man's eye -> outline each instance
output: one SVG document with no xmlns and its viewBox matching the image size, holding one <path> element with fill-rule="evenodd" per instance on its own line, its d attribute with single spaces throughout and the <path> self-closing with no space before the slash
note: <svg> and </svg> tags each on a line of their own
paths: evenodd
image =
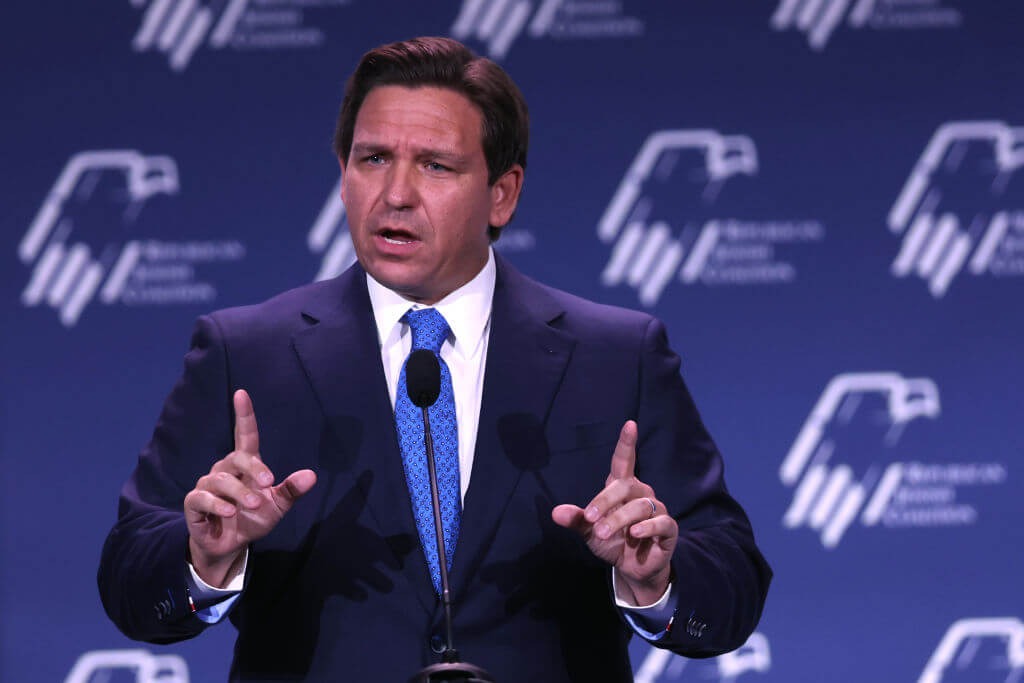
<svg viewBox="0 0 1024 683">
<path fill-rule="evenodd" d="M 378 165 L 383 163 L 384 159 L 382 155 L 378 154 L 373 154 L 366 157 L 366 162 L 372 165 Z"/>
<path fill-rule="evenodd" d="M 427 168 L 432 171 L 448 171 L 451 169 L 446 166 L 437 162 L 427 162 Z"/>
</svg>

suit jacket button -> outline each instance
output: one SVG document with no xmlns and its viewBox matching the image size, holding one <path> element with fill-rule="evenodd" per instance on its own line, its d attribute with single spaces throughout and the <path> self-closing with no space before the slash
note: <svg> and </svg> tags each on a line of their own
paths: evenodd
<svg viewBox="0 0 1024 683">
<path fill-rule="evenodd" d="M 439 634 L 436 633 L 430 636 L 430 646 L 432 651 L 436 654 L 442 654 L 445 650 L 445 643 L 443 637 Z"/>
</svg>

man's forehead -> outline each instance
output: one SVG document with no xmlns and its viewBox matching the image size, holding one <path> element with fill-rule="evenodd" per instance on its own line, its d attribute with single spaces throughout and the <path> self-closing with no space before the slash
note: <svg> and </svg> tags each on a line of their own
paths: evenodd
<svg viewBox="0 0 1024 683">
<path fill-rule="evenodd" d="M 367 108 L 396 108 L 401 109 L 418 104 L 430 108 L 436 108 L 437 112 L 448 111 L 451 115 L 468 116 L 482 121 L 483 114 L 479 107 L 463 93 L 455 89 L 436 85 L 399 85 L 385 84 L 375 86 L 369 90 L 360 108 L 356 123 Z"/>
<path fill-rule="evenodd" d="M 465 138 L 466 143 L 474 139 L 482 144 L 483 132 L 483 117 L 478 106 L 462 93 L 455 89 L 432 85 L 389 85 L 377 85 L 369 91 L 356 117 L 354 129 L 354 142 L 366 140 L 388 131 L 393 125 L 415 127 L 434 128 L 450 137 Z"/>
</svg>

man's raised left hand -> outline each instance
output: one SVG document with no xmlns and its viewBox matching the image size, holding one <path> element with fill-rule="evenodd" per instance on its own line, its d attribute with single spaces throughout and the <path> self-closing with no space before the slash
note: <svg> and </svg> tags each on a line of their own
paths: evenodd
<svg viewBox="0 0 1024 683">
<path fill-rule="evenodd" d="M 638 427 L 631 419 L 624 424 L 611 459 L 611 469 L 604 488 L 583 508 L 569 504 L 558 505 L 552 511 L 552 519 L 561 526 L 579 532 L 594 555 L 614 566 L 617 572 L 616 583 L 619 599 L 638 606 L 650 605 L 658 601 L 669 585 L 671 572 L 670 562 L 678 537 L 678 525 L 650 486 L 635 477 L 635 470 Z"/>
</svg>

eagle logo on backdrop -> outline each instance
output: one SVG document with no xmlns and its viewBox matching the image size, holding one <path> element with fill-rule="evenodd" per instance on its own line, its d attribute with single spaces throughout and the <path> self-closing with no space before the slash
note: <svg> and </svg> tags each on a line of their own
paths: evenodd
<svg viewBox="0 0 1024 683">
<path fill-rule="evenodd" d="M 500 61 L 506 57 L 513 44 L 525 33 L 532 39 L 547 37 L 563 40 L 580 40 L 639 37 L 645 33 L 646 28 L 644 20 L 623 14 L 620 2 L 601 0 L 463 0 L 460 10 L 450 30 L 452 36 L 462 41 L 478 41 L 490 58 Z"/>
<path fill-rule="evenodd" d="M 794 29 L 806 34 L 809 46 L 816 51 L 823 51 L 836 30 L 845 22 L 851 29 L 900 30 L 957 28 L 964 22 L 961 13 L 956 9 L 944 6 L 944 0 L 780 0 L 778 5 L 770 20 L 772 29 L 779 32 Z"/>
<path fill-rule="evenodd" d="M 783 521 L 785 527 L 794 528 L 806 525 L 820 534 L 822 545 L 833 549 L 859 514 L 865 526 L 873 526 L 878 523 L 902 480 L 902 463 L 892 462 L 880 474 L 873 463 L 864 471 L 859 472 L 842 460 L 850 455 L 837 450 L 845 427 L 855 422 L 856 413 L 863 408 L 876 412 L 874 419 L 860 420 L 885 427 L 881 441 L 886 450 L 896 447 L 907 424 L 918 418 L 937 418 L 940 412 L 939 394 L 934 382 L 927 378 L 907 379 L 895 373 L 841 374 L 830 381 L 804 424 L 781 466 L 780 478 L 785 486 L 796 486 L 793 499 Z M 865 404 L 865 400 L 874 398 L 874 405 Z"/>
<path fill-rule="evenodd" d="M 724 136 L 713 130 L 672 130 L 656 132 L 645 141 L 615 193 L 598 226 L 598 236 L 602 242 L 613 244 L 611 257 L 601 276 L 604 285 L 612 286 L 625 282 L 638 289 L 641 302 L 649 306 L 657 301 L 667 284 L 676 276 L 688 283 L 696 280 L 720 237 L 718 222 L 707 222 L 692 240 L 674 236 L 672 226 L 664 211 L 654 214 L 654 194 L 664 195 L 682 189 L 689 195 L 699 197 L 703 204 L 713 204 L 723 184 L 739 174 L 754 176 L 758 169 L 756 148 L 752 139 L 743 135 Z M 688 167 L 680 161 L 695 150 L 697 168 Z"/>
<path fill-rule="evenodd" d="M 744 135 L 724 135 L 708 128 L 657 131 L 646 139 L 616 190 L 597 226 L 598 239 L 611 246 L 610 258 L 601 275 L 602 284 L 609 287 L 626 284 L 637 289 L 640 302 L 646 306 L 654 306 L 672 280 L 683 284 L 732 285 L 776 284 L 795 280 L 796 270 L 792 263 L 778 259 L 777 250 L 783 245 L 821 241 L 825 230 L 817 221 L 767 220 L 741 220 L 724 216 L 726 202 L 719 196 L 755 177 L 760 169 L 755 141 Z"/>
<path fill-rule="evenodd" d="M 896 277 L 916 276 L 924 279 L 933 298 L 943 298 L 955 278 L 965 271 L 971 275 L 1022 276 L 1024 271 L 1024 174 L 1019 172 L 1024 164 L 1024 127 L 1014 128 L 1000 121 L 947 122 L 937 129 L 912 171 L 888 215 L 888 228 L 902 239 L 900 250 L 890 269 Z"/>
<path fill-rule="evenodd" d="M 783 526 L 792 529 L 806 526 L 818 535 L 825 549 L 835 549 L 858 518 L 863 526 L 911 527 L 965 526 L 974 524 L 980 514 L 974 505 L 957 500 L 962 489 L 1003 484 L 1007 478 L 1007 467 L 1003 462 L 930 463 L 918 458 L 904 459 L 909 450 L 901 443 L 908 426 L 923 419 L 937 420 L 941 412 L 939 390 L 930 378 L 908 378 L 894 372 L 840 373 L 828 383 L 782 462 L 779 474 L 782 484 L 793 489 L 793 498 L 783 517 Z"/>
<path fill-rule="evenodd" d="M 57 309 L 62 323 L 70 327 L 76 323 L 84 308 L 99 291 L 103 303 L 112 303 L 120 297 L 129 276 L 139 260 L 140 246 L 136 240 L 115 245 L 117 228 L 133 226 L 144 204 L 157 194 L 174 195 L 179 191 L 178 170 L 173 158 L 165 156 L 145 156 L 134 150 L 105 150 L 78 153 L 67 162 L 19 245 L 18 254 L 22 262 L 33 266 L 31 279 L 21 295 L 24 306 L 35 306 L 44 302 Z M 89 218 L 76 216 L 75 208 L 84 208 L 100 195 L 105 202 L 121 208 L 120 215 L 101 229 L 110 240 L 71 241 L 82 222 L 89 222 Z"/>
<path fill-rule="evenodd" d="M 771 654 L 768 638 L 759 632 L 754 632 L 741 647 L 736 650 L 713 658 L 703 659 L 692 659 L 678 656 L 667 650 L 652 647 L 641 641 L 637 641 L 647 652 L 639 656 L 635 653 L 630 653 L 633 659 L 640 662 L 634 676 L 635 683 L 672 683 L 688 681 L 707 681 L 711 683 L 734 683 L 742 678 L 744 682 L 756 683 L 759 678 L 755 676 L 748 677 L 744 674 L 763 674 L 771 669 Z"/>
<path fill-rule="evenodd" d="M 68 676 L 64 679 L 64 683 L 92 683 L 98 681 L 121 680 L 128 680 L 122 676 L 117 676 L 118 671 L 122 673 L 130 672 L 134 677 L 134 683 L 189 683 L 189 674 L 187 664 L 183 658 L 174 654 L 155 655 L 141 649 L 128 649 L 126 650 L 102 650 L 86 652 L 79 657 Z"/>
<path fill-rule="evenodd" d="M 95 150 L 76 153 L 65 165 L 18 246 L 19 261 L 31 268 L 30 278 L 20 297 L 24 306 L 33 307 L 46 304 L 55 309 L 63 326 L 73 327 L 85 309 L 97 296 L 102 303 L 155 304 L 206 302 L 214 300 L 217 290 L 209 283 L 196 280 L 195 265 L 206 262 L 240 260 L 244 255 L 244 246 L 237 242 L 173 242 L 143 238 L 142 229 L 154 232 L 152 223 L 139 219 L 143 206 L 162 196 L 176 195 L 180 189 L 177 164 L 170 156 L 146 155 L 134 150 Z"/>
<path fill-rule="evenodd" d="M 997 683 L 1024 680 L 1024 622 L 1014 617 L 998 618 L 973 618 L 960 620 L 951 625 L 928 661 L 916 683 L 982 683 L 986 681 Z"/>
</svg>

